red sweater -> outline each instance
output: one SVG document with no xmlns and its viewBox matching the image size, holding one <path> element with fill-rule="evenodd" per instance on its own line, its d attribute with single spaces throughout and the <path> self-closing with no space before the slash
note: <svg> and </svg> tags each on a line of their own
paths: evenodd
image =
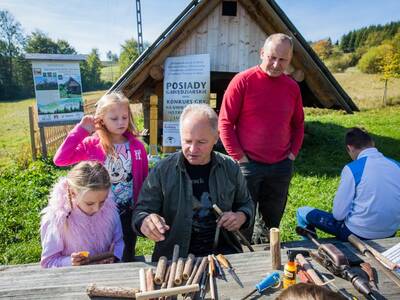
<svg viewBox="0 0 400 300">
<path fill-rule="evenodd" d="M 302 145 L 304 133 L 304 115 L 300 90 L 296 82 L 286 75 L 282 75 L 278 77 L 270 77 L 257 66 L 237 74 L 230 83 L 225 93 L 219 117 L 219 129 L 221 139 L 228 154 L 236 160 L 241 159 L 244 154 L 256 161 L 270 164 L 278 162 L 287 158 L 291 151 L 296 157 Z"/>
</svg>

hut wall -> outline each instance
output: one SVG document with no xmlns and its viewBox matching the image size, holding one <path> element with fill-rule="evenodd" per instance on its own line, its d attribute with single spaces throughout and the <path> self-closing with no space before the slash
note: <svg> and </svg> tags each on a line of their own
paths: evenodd
<svg viewBox="0 0 400 300">
<path fill-rule="evenodd" d="M 259 51 L 265 40 L 266 34 L 252 19 L 240 3 L 237 3 L 237 16 L 222 16 L 222 1 L 193 31 L 185 40 L 181 42 L 175 50 L 169 56 L 177 56 L 208 53 L 210 54 L 211 71 L 218 72 L 231 72 L 236 73 L 258 64 L 260 62 Z"/>
</svg>

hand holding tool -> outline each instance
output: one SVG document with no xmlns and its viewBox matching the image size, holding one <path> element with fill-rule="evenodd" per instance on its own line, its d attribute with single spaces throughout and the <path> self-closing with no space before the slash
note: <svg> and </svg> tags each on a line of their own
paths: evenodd
<svg viewBox="0 0 400 300">
<path fill-rule="evenodd" d="M 254 250 L 249 242 L 239 230 L 235 231 L 233 231 L 233 232 L 238 239 L 245 245 L 246 245 L 251 252 L 254 252 Z M 222 210 L 215 204 L 213 206 L 214 211 L 221 217 L 223 214 Z"/>
<path fill-rule="evenodd" d="M 279 273 L 278 272 L 274 272 L 269 274 L 257 284 L 256 283 L 256 288 L 251 292 L 241 299 L 242 300 L 249 298 L 249 297 L 257 291 L 261 294 L 262 292 L 268 288 L 273 287 L 277 287 L 279 286 L 281 282 Z"/>
<path fill-rule="evenodd" d="M 237 275 L 235 271 L 232 267 L 230 263 L 222 254 L 219 254 L 215 257 L 217 257 L 217 259 L 223 267 L 227 268 L 228 271 L 236 282 L 237 282 L 240 287 L 242 288 L 244 287 L 242 283 Z"/>
</svg>

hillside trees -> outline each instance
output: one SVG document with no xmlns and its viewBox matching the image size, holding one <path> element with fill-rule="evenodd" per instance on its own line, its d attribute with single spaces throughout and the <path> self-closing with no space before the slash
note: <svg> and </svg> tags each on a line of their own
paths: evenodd
<svg viewBox="0 0 400 300">
<path fill-rule="evenodd" d="M 122 46 L 121 44 L 122 50 L 119 59 L 119 70 L 120 74 L 123 74 L 128 67 L 134 62 L 139 55 L 137 41 L 133 38 L 125 41 L 125 42 Z"/>
<path fill-rule="evenodd" d="M 38 30 L 34 31 L 27 39 L 24 49 L 27 53 L 35 53 L 58 54 L 77 54 L 76 50 L 65 40 L 60 40 L 54 41 L 50 38 L 44 33 Z"/>
<path fill-rule="evenodd" d="M 23 46 L 25 41 L 20 23 L 14 19 L 14 18 L 7 10 L 0 10 L 0 99 L 9 98 L 22 97 L 26 95 L 32 87 L 32 79 L 28 79 L 26 75 L 27 68 L 27 64 L 23 57 Z M 31 78 L 31 72 L 29 67 L 29 75 Z"/>
<path fill-rule="evenodd" d="M 94 48 L 91 52 L 87 57 L 86 61 L 80 63 L 81 70 L 82 84 L 85 91 L 89 91 L 98 89 L 103 88 L 103 84 L 100 77 L 102 65 L 101 62 L 98 49 Z"/>
</svg>

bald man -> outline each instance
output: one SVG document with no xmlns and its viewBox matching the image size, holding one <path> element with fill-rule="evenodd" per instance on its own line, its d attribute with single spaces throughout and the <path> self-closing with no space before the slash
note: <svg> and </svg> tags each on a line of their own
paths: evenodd
<svg viewBox="0 0 400 300">
<path fill-rule="evenodd" d="M 221 139 L 228 154 L 239 163 L 242 171 L 247 181 L 252 198 L 258 205 L 259 211 L 265 224 L 265 228 L 258 229 L 253 236 L 253 243 L 266 242 L 266 240 L 258 240 L 263 236 L 267 237 L 269 228 L 279 227 L 286 204 L 290 180 L 292 175 L 293 163 L 300 150 L 304 133 L 304 116 L 300 89 L 296 82 L 284 73 L 285 69 L 289 66 L 293 52 L 293 44 L 291 38 L 284 34 L 279 33 L 269 36 L 260 52 L 261 64 L 239 73 L 231 81 L 224 95 L 219 118 L 219 129 Z M 252 230 L 245 233 L 250 240 L 252 236 Z"/>
<path fill-rule="evenodd" d="M 242 252 L 241 245 L 231 232 L 243 228 L 249 227 L 254 213 L 254 206 L 247 188 L 245 180 L 237 164 L 228 156 L 213 151 L 213 147 L 218 139 L 218 118 L 213 109 L 204 104 L 193 104 L 186 107 L 180 116 L 180 130 L 182 151 L 172 154 L 157 164 L 144 183 L 139 198 L 138 205 L 134 212 L 132 226 L 137 233 L 156 242 L 152 259 L 157 261 L 160 256 L 171 257 L 175 243 L 180 246 L 180 256 L 184 257 L 189 253 L 199 256 L 221 253 L 228 254 Z M 219 220 L 212 209 L 212 204 L 216 204 L 225 212 Z"/>
</svg>

